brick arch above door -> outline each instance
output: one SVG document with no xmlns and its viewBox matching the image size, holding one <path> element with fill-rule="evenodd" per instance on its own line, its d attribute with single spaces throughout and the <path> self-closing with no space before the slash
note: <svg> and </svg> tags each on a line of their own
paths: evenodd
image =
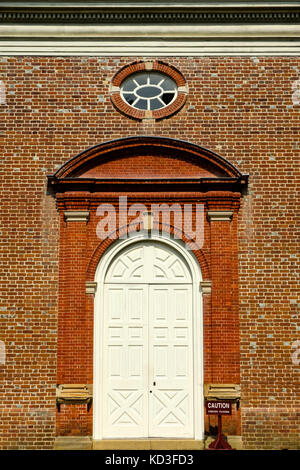
<svg viewBox="0 0 300 470">
<path fill-rule="evenodd" d="M 242 185 L 247 184 L 247 175 L 243 175 L 240 171 L 227 160 L 215 153 L 193 143 L 162 137 L 136 136 L 111 141 L 96 145 L 80 153 L 69 160 L 52 175 L 48 176 L 49 189 L 55 192 L 71 190 L 86 191 L 106 190 L 108 186 L 116 188 L 134 187 L 143 183 L 146 190 L 147 185 L 156 186 L 161 183 L 166 186 L 183 190 L 192 185 L 194 189 L 200 184 L 202 190 L 215 189 L 220 190 L 239 191 Z"/>
</svg>

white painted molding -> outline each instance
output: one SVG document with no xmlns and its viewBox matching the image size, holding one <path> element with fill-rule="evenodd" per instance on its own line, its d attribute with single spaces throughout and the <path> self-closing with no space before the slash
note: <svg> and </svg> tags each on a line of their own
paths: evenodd
<svg viewBox="0 0 300 470">
<path fill-rule="evenodd" d="M 208 219 L 210 222 L 213 221 L 232 221 L 233 211 L 208 211 L 207 214 Z"/>
<path fill-rule="evenodd" d="M 86 25 L 54 24 L 29 24 L 25 25 L 21 24 L 10 25 L 4 24 L 0 24 L 0 37 L 35 37 L 39 38 L 44 37 L 52 38 L 59 37 L 86 38 L 99 37 L 106 38 L 119 37 L 144 38 L 142 37 L 161 38 L 165 37 L 172 38 L 194 38 L 198 37 L 215 38 L 226 37 L 230 38 L 271 37 L 292 37 L 290 38 L 300 37 L 300 24 L 246 24 L 240 25 L 236 24 L 213 24 L 174 24 L 165 23 L 163 24 L 90 24 Z"/>
<path fill-rule="evenodd" d="M 267 40 L 263 38 L 255 38 L 251 40 L 225 38 L 220 40 L 216 39 L 212 40 L 203 38 L 185 39 L 173 39 L 163 38 L 159 39 L 147 38 L 134 39 L 130 38 L 117 38 L 105 40 L 101 39 L 87 40 L 75 38 L 47 39 L 43 41 L 37 38 L 27 39 L 13 38 L 0 40 L 0 56 L 82 56 L 105 57 L 111 56 L 126 57 L 132 56 L 141 58 L 152 57 L 194 57 L 219 56 L 300 56 L 300 38 L 275 38 Z"/>
<path fill-rule="evenodd" d="M 64 211 L 64 218 L 66 222 L 80 222 L 85 221 L 83 222 L 88 222 L 89 218 L 89 211 Z"/>
<path fill-rule="evenodd" d="M 92 281 L 94 282 L 87 281 L 86 284 L 86 294 L 91 294 L 95 295 L 97 288 L 97 282 Z"/>
<path fill-rule="evenodd" d="M 203 294 L 211 294 L 212 286 L 212 282 L 210 281 L 201 281 L 200 284 L 201 289 Z"/>
</svg>

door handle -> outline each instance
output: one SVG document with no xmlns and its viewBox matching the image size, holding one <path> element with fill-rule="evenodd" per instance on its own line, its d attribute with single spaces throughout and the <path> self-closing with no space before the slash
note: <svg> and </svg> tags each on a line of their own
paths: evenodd
<svg viewBox="0 0 300 470">
<path fill-rule="evenodd" d="M 156 382 L 153 382 L 153 386 L 156 386 Z"/>
</svg>

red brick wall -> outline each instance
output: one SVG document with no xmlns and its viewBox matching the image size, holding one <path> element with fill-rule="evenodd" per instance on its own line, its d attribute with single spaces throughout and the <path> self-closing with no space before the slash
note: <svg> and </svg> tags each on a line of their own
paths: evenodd
<svg viewBox="0 0 300 470">
<path fill-rule="evenodd" d="M 297 365 L 292 363 L 292 345 L 299 337 L 297 314 L 296 258 L 299 247 L 296 232 L 295 210 L 297 202 L 296 182 L 299 177 L 299 107 L 292 102 L 292 85 L 299 75 L 299 59 L 291 57 L 251 57 L 163 58 L 184 75 L 189 87 L 187 102 L 178 114 L 159 122 L 138 122 L 123 116 L 112 106 L 109 95 L 109 81 L 119 69 L 137 58 L 43 57 L 0 58 L 0 78 L 6 85 L 6 104 L 0 105 L 1 182 L 3 203 L 1 229 L 2 272 L 1 276 L 0 339 L 5 341 L 7 356 L 5 366 L 0 366 L 1 411 L 1 448 L 51 448 L 55 435 L 55 401 L 56 369 L 62 375 L 61 364 L 71 358 L 74 339 L 70 337 L 70 349 L 57 354 L 57 342 L 70 333 L 58 324 L 59 236 L 59 221 L 54 199 L 46 191 L 46 176 L 79 152 L 100 142 L 133 135 L 149 135 L 166 136 L 196 143 L 220 154 L 245 173 L 250 173 L 248 192 L 243 196 L 238 218 L 238 274 L 224 252 L 224 261 L 232 279 L 239 280 L 239 301 L 234 294 L 229 301 L 239 308 L 240 346 L 234 341 L 234 365 L 240 363 L 243 400 L 241 404 L 243 442 L 247 448 L 299 448 L 299 401 Z M 92 431 L 82 408 L 79 420 L 65 422 L 62 409 L 59 425 L 62 433 L 67 434 L 77 429 L 81 434 Z M 92 346 L 85 333 L 91 328 L 91 312 L 83 319 L 77 306 L 74 319 L 77 325 L 85 321 L 86 328 L 80 330 L 81 342 L 87 341 L 87 349 L 91 354 Z M 82 368 L 87 366 L 86 376 L 91 380 L 91 371 L 80 351 L 74 351 L 79 362 L 77 370 L 63 380 L 83 379 Z M 61 296 L 59 303 L 71 313 L 70 300 Z M 79 271 L 73 282 L 80 293 L 82 277 Z M 77 263 L 84 263 L 82 253 L 77 253 Z M 74 247 L 70 244 L 66 249 L 72 257 Z M 92 302 L 88 300 L 88 313 L 92 311 Z M 237 320 L 231 316 L 233 326 Z"/>
</svg>

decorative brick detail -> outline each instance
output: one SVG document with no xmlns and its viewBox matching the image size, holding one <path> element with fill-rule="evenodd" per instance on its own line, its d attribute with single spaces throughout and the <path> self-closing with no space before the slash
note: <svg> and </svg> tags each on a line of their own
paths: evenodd
<svg viewBox="0 0 300 470">
<path fill-rule="evenodd" d="M 139 120 L 145 119 L 146 117 L 146 111 L 140 110 L 132 107 L 125 102 L 122 98 L 120 94 L 120 93 L 119 89 L 118 91 L 114 91 L 111 95 L 111 99 L 114 106 L 123 114 L 132 118 Z"/>
<path fill-rule="evenodd" d="M 107 161 L 108 173 L 104 174 L 107 180 L 108 175 L 113 179 L 129 176 L 128 171 L 128 161 L 130 161 L 131 174 L 136 181 L 140 175 L 143 180 L 150 175 L 144 173 L 143 167 L 150 164 L 155 176 L 159 175 L 161 179 L 170 179 L 170 175 L 178 178 L 208 176 L 210 185 L 213 183 L 212 178 L 223 188 L 226 183 L 223 178 L 226 177 L 228 183 L 237 182 L 245 185 L 247 181 L 247 175 L 243 175 L 233 164 L 216 153 L 193 143 L 159 136 L 138 135 L 109 141 L 92 147 L 80 153 L 62 165 L 53 175 L 48 177 L 51 185 L 54 186 L 63 179 L 70 180 L 80 174 L 82 182 L 85 174 L 84 168 L 102 166 L 103 162 L 108 160 L 119 162 L 117 167 L 110 167 Z M 225 193 L 225 187 L 220 203 L 220 191 L 209 191 L 209 197 L 208 210 L 231 210 L 231 201 L 236 197 L 239 201 L 240 193 Z M 136 163 L 142 156 L 146 155 L 141 164 L 141 168 L 136 167 Z M 180 162 L 180 167 L 174 167 L 176 160 Z M 77 192 L 81 187 L 77 181 Z M 81 198 L 76 205 L 83 204 Z M 189 165 L 189 172 L 186 166 L 186 161 Z M 132 161 L 127 157 L 135 157 Z"/>
<path fill-rule="evenodd" d="M 120 87 L 123 81 L 132 74 L 138 72 L 144 71 L 146 68 L 146 64 L 148 64 L 148 62 L 141 61 L 137 61 L 123 67 L 116 73 L 112 79 L 111 84 L 116 87 Z"/>
<path fill-rule="evenodd" d="M 137 120 L 151 119 L 160 120 L 171 116 L 178 112 L 184 105 L 187 97 L 188 89 L 186 81 L 181 73 L 173 66 L 171 66 L 161 61 L 156 60 L 153 62 L 145 61 L 137 61 L 124 67 L 116 73 L 112 79 L 110 88 L 111 96 L 111 100 L 114 106 L 123 114 Z M 120 89 L 122 82 L 132 74 L 141 71 L 149 71 L 149 70 L 161 72 L 169 76 L 174 80 L 178 88 L 177 96 L 173 103 L 161 109 L 152 111 L 145 111 L 137 109 L 127 104 L 122 98 L 120 94 Z"/>
<path fill-rule="evenodd" d="M 186 82 L 182 74 L 173 66 L 158 60 L 155 60 L 153 64 L 153 70 L 155 70 L 163 73 L 170 76 L 176 83 L 178 87 L 187 87 Z"/>
</svg>

